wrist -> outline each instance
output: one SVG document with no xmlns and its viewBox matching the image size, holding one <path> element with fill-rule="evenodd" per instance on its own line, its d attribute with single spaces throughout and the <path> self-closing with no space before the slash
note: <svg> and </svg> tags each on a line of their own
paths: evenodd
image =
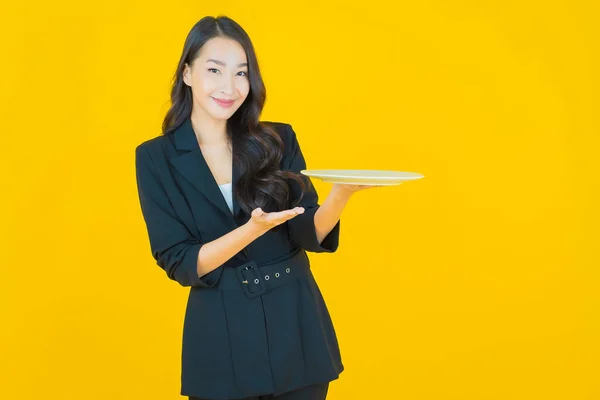
<svg viewBox="0 0 600 400">
<path fill-rule="evenodd" d="M 352 192 L 337 184 L 334 184 L 330 192 L 330 195 L 338 201 L 346 202 L 347 201 L 351 198 L 352 194 Z"/>
<path fill-rule="evenodd" d="M 261 236 L 269 230 L 263 226 L 260 224 L 255 222 L 251 217 L 245 224 L 246 227 L 249 232 L 256 238 Z"/>
</svg>

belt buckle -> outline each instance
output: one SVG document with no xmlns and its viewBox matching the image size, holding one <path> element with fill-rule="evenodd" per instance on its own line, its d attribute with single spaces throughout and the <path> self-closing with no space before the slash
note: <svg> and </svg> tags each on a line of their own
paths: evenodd
<svg viewBox="0 0 600 400">
<path fill-rule="evenodd" d="M 261 276 L 257 266 L 256 262 L 252 261 L 235 267 L 236 273 L 239 279 L 241 285 L 248 298 L 253 298 L 258 296 L 266 292 L 266 288 L 265 283 Z M 246 278 L 243 274 L 243 271 L 249 271 L 252 270 L 255 277 L 256 278 Z M 254 284 L 259 286 L 259 289 L 256 291 L 250 291 L 250 284 Z M 248 281 L 251 279 L 252 282 Z"/>
</svg>

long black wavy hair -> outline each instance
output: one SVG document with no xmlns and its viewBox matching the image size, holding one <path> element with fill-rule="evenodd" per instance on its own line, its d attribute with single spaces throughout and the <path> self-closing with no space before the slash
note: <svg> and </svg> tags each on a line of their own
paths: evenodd
<svg viewBox="0 0 600 400">
<path fill-rule="evenodd" d="M 301 200 L 307 187 L 311 182 L 302 175 L 289 171 L 280 171 L 279 166 L 283 156 L 284 145 L 281 138 L 274 128 L 259 120 L 266 98 L 266 91 L 252 42 L 243 28 L 228 16 L 220 15 L 216 17 L 206 16 L 199 20 L 192 28 L 186 38 L 182 54 L 174 76 L 171 92 L 171 106 L 162 123 L 162 134 L 167 136 L 191 116 L 193 100 L 191 88 L 183 82 L 183 72 L 186 63 L 191 66 L 203 45 L 212 38 L 223 37 L 235 40 L 245 49 L 248 65 L 248 74 L 250 86 L 249 94 L 242 105 L 227 121 L 227 139 L 233 146 L 233 163 L 241 168 L 236 186 L 232 188 L 233 194 L 244 211 L 249 214 L 259 206 L 266 212 L 282 210 L 295 207 Z M 293 206 L 289 204 L 290 189 L 287 178 L 298 182 L 303 194 Z M 275 204 L 276 209 L 271 209 L 270 204 Z"/>
</svg>

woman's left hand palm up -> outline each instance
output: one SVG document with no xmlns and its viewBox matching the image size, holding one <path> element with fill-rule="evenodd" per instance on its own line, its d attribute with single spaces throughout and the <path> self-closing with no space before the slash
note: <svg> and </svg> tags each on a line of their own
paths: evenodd
<svg viewBox="0 0 600 400">
<path fill-rule="evenodd" d="M 333 190 L 338 190 L 346 193 L 349 195 L 351 195 L 359 191 L 371 188 L 385 186 L 383 185 L 373 185 L 351 184 L 342 184 L 337 183 L 333 184 Z"/>
</svg>

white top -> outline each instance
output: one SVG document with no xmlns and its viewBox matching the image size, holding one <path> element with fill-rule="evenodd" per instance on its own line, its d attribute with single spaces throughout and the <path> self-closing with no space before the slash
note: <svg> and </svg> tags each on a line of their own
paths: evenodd
<svg viewBox="0 0 600 400">
<path fill-rule="evenodd" d="M 232 213 L 233 213 L 232 192 L 232 182 L 224 184 L 220 185 L 219 186 L 219 187 Z"/>
</svg>

